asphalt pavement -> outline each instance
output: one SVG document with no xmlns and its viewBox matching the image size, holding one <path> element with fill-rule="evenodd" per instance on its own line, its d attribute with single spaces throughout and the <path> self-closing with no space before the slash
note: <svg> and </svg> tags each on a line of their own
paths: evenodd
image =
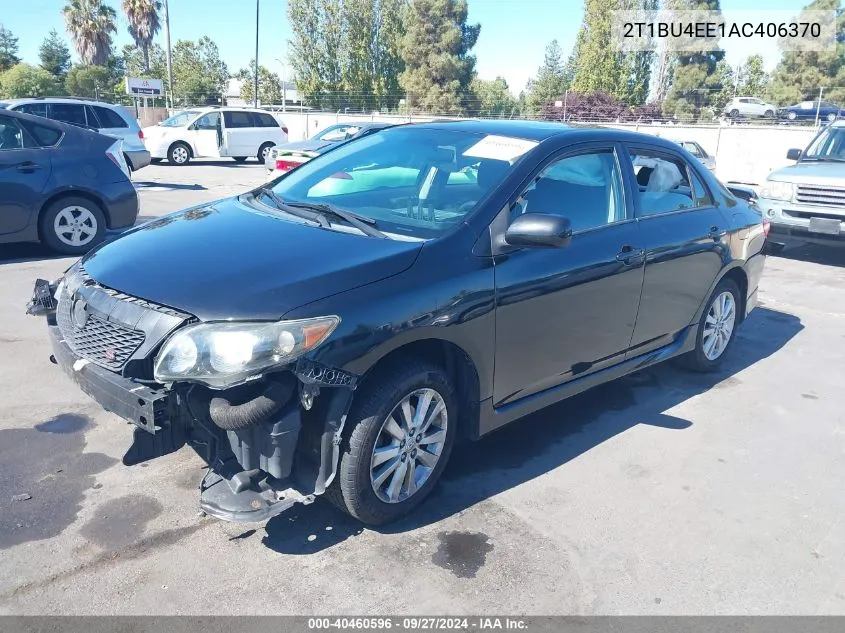
<svg viewBox="0 0 845 633">
<path fill-rule="evenodd" d="M 717 375 L 690 374 L 667 364 L 605 385 L 510 426 L 478 443 L 457 447 L 436 493 L 412 517 L 381 529 L 366 529 L 321 501 L 294 509 L 262 525 L 234 525 L 198 515 L 198 487 L 203 465 L 190 449 L 132 468 L 119 463 L 130 442 L 131 426 L 100 409 L 50 364 L 44 321 L 23 314 L 35 277 L 54 278 L 73 260 L 54 257 L 37 245 L 0 245 L 0 614 L 845 614 L 845 419 L 841 398 L 845 367 L 845 251 L 797 245 L 768 260 L 761 288 L 761 305 L 741 328 L 729 359 Z M 246 190 L 262 182 L 265 173 L 259 164 L 218 161 L 175 167 L 155 164 L 135 174 L 144 219 Z"/>
</svg>

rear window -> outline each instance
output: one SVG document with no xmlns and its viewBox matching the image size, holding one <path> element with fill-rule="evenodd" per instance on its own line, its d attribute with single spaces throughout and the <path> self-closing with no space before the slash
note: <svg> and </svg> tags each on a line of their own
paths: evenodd
<svg viewBox="0 0 845 633">
<path fill-rule="evenodd" d="M 254 123 L 254 127 L 274 127 L 278 128 L 279 124 L 275 118 L 271 115 L 266 113 L 252 113 Z"/>
<path fill-rule="evenodd" d="M 108 108 L 100 106 L 92 106 L 94 110 L 102 128 L 127 128 L 128 124 L 119 114 Z"/>
<path fill-rule="evenodd" d="M 51 147 L 56 145 L 62 136 L 62 132 L 55 128 L 30 121 L 21 121 L 24 127 L 34 139 L 39 147 Z"/>
<path fill-rule="evenodd" d="M 249 112 L 237 111 L 226 111 L 223 113 L 225 126 L 228 128 L 246 128 L 253 127 L 252 119 Z"/>
<path fill-rule="evenodd" d="M 50 118 L 60 121 L 72 124 L 86 126 L 87 124 L 84 108 L 81 104 L 53 103 L 50 106 Z"/>
</svg>

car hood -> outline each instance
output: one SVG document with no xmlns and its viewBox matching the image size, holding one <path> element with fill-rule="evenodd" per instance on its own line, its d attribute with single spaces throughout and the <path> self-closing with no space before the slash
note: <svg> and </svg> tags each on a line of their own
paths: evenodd
<svg viewBox="0 0 845 633">
<path fill-rule="evenodd" d="M 845 187 L 845 163 L 839 162 L 801 162 L 771 172 L 768 178 L 770 180 L 802 184 L 831 185 Z"/>
<path fill-rule="evenodd" d="M 192 314 L 202 320 L 246 319 L 275 320 L 291 310 L 322 298 L 395 275 L 411 267 L 423 243 L 383 239 L 303 225 L 271 211 L 259 211 L 233 198 L 167 215 L 139 226 L 94 250 L 81 260 L 85 271 L 100 284 L 130 295 Z"/>
</svg>

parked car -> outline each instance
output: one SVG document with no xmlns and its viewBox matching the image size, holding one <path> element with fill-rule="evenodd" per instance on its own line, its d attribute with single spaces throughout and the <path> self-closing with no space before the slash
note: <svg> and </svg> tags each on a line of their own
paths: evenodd
<svg viewBox="0 0 845 633">
<path fill-rule="evenodd" d="M 118 229 L 132 226 L 136 221 L 139 209 L 136 191 L 129 179 L 129 171 L 122 153 L 120 140 L 41 117 L 0 109 L 0 237 L 0 243 L 40 241 L 56 252 L 71 255 L 83 254 L 102 240 L 107 229 Z"/>
<path fill-rule="evenodd" d="M 336 124 L 322 130 L 307 140 L 298 142 L 286 143 L 271 149 L 265 161 L 265 167 L 267 171 L 275 176 L 287 172 L 304 162 L 340 144 L 388 127 L 394 124 L 379 122 L 353 122 L 351 123 Z"/>
<path fill-rule="evenodd" d="M 818 115 L 818 120 L 831 122 L 842 116 L 845 112 L 840 106 L 832 103 L 816 99 L 813 101 L 804 101 L 778 110 L 778 117 L 790 120 L 816 120 Z"/>
<path fill-rule="evenodd" d="M 790 149 L 786 157 L 797 162 L 791 165 L 771 172 L 760 191 L 758 203 L 764 214 L 770 220 L 772 236 L 795 236 L 807 241 L 823 243 L 843 242 L 845 238 L 845 121 L 837 121 L 822 128 L 805 149 Z"/>
<path fill-rule="evenodd" d="M 723 113 L 731 118 L 748 117 L 757 117 L 774 118 L 778 110 L 777 106 L 773 105 L 755 97 L 735 97 L 723 108 Z"/>
<path fill-rule="evenodd" d="M 674 357 L 697 370 L 715 370 L 730 352 L 738 327 L 757 303 L 765 231 L 759 212 L 731 194 L 692 155 L 667 140 L 629 132 L 520 121 L 458 121 L 397 126 L 368 135 L 315 158 L 272 183 L 239 196 L 169 215 L 131 230 L 78 261 L 56 282 L 38 281 L 28 311 L 46 315 L 54 362 L 102 406 L 134 423 L 134 443 L 122 461 L 134 465 L 191 444 L 211 466 L 199 493 L 203 511 L 233 521 L 260 521 L 321 494 L 364 523 L 379 524 L 407 514 L 431 493 L 458 438 L 477 439 L 505 424 L 596 385 Z M 368 173 L 352 191 L 336 191 L 327 181 L 347 182 Z M 415 172 L 415 179 L 396 178 L 397 170 Z M 450 183 L 452 174 L 476 174 Z"/>
<path fill-rule="evenodd" d="M 143 134 L 135 117 L 123 106 L 96 101 L 72 98 L 40 98 L 13 99 L 0 103 L 0 107 L 4 107 L 10 110 L 44 117 L 97 131 L 102 134 L 123 140 L 123 154 L 126 162 L 132 171 L 136 171 L 150 164 L 150 154 L 144 145 Z"/>
<path fill-rule="evenodd" d="M 145 142 L 154 163 L 166 158 L 171 165 L 186 165 L 192 158 L 209 157 L 231 157 L 240 163 L 253 156 L 263 163 L 270 149 L 275 146 L 287 142 L 288 130 L 271 113 L 247 108 L 212 107 L 187 110 L 177 113 L 155 126 L 148 127 L 143 130 Z"/>
<path fill-rule="evenodd" d="M 716 164 L 715 157 L 710 156 L 698 142 L 694 141 L 677 140 L 676 142 L 687 151 L 698 159 L 706 168 L 712 172 L 715 172 Z"/>
</svg>

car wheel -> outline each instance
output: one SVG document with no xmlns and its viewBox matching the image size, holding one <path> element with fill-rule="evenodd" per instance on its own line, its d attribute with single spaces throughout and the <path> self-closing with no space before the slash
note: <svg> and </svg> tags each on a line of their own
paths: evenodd
<svg viewBox="0 0 845 633">
<path fill-rule="evenodd" d="M 186 165 L 190 160 L 190 148 L 184 143 L 179 142 L 172 144 L 168 151 L 168 163 L 176 165 Z"/>
<path fill-rule="evenodd" d="M 794 112 L 789 112 L 787 116 L 788 119 L 792 121 L 793 121 L 797 118 L 797 114 Z"/>
<path fill-rule="evenodd" d="M 767 118 L 774 118 L 774 111 L 773 111 L 769 109 L 764 112 L 764 117 Z"/>
<path fill-rule="evenodd" d="M 443 370 L 436 365 L 421 361 L 411 361 L 378 373 L 359 394 L 347 421 L 351 428 L 344 441 L 337 473 L 327 493 L 328 498 L 338 507 L 366 524 L 377 525 L 396 520 L 413 510 L 430 494 L 448 460 L 456 433 L 457 401 L 453 384 Z"/>
<path fill-rule="evenodd" d="M 263 144 L 259 149 L 257 156 L 258 161 L 263 164 L 265 162 L 268 153 L 273 146 L 274 148 L 274 144 L 269 142 Z"/>
<path fill-rule="evenodd" d="M 827 121 L 832 122 L 836 120 L 836 114 L 832 112 L 826 116 Z"/>
<path fill-rule="evenodd" d="M 233 159 L 235 162 L 242 163 L 246 161 L 248 157 L 242 156 L 238 156 L 240 157 L 233 157 Z"/>
<path fill-rule="evenodd" d="M 722 362 L 734 341 L 736 329 L 740 321 L 740 308 L 742 304 L 738 285 L 732 279 L 723 279 L 717 286 L 710 298 L 699 322 L 695 345 L 695 349 L 682 357 L 683 363 L 690 369 L 703 372 L 716 370 Z"/>
<path fill-rule="evenodd" d="M 729 116 L 732 118 L 737 118 L 739 117 L 739 113 L 738 109 L 734 109 L 730 111 Z"/>
<path fill-rule="evenodd" d="M 106 229 L 105 217 L 98 205 L 87 199 L 79 197 L 65 197 L 54 202 L 42 212 L 39 222 L 42 240 L 53 251 L 69 255 L 80 255 L 85 253 L 102 240 Z"/>
</svg>

